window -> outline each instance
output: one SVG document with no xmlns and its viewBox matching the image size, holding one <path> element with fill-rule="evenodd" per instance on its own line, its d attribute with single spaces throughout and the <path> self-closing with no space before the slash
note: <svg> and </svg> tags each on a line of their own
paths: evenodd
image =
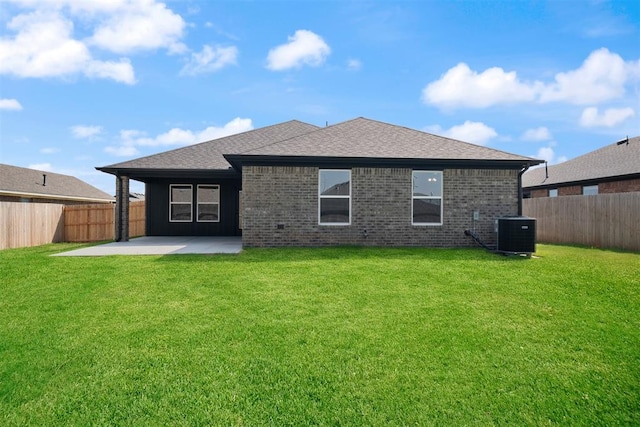
<svg viewBox="0 0 640 427">
<path fill-rule="evenodd" d="M 549 189 L 548 196 L 551 197 L 558 197 L 558 189 Z"/>
<path fill-rule="evenodd" d="M 326 225 L 350 225 L 351 186 L 351 170 L 319 170 L 319 224 Z"/>
<path fill-rule="evenodd" d="M 197 190 L 197 222 L 219 222 L 220 190 L 219 185 L 198 185 Z"/>
<path fill-rule="evenodd" d="M 582 194 L 585 195 L 597 195 L 598 193 L 598 185 L 592 185 L 588 186 L 583 186 L 583 190 Z"/>
<path fill-rule="evenodd" d="M 443 175 L 441 171 L 413 171 L 412 182 L 412 225 L 442 225 L 442 209 Z"/>
<path fill-rule="evenodd" d="M 170 187 L 170 207 L 169 218 L 170 222 L 192 222 L 192 185 L 176 185 L 172 184 Z"/>
</svg>

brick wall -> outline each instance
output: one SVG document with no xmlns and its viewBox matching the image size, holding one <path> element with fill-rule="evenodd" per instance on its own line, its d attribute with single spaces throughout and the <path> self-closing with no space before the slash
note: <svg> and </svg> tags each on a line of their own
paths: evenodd
<svg viewBox="0 0 640 427">
<path fill-rule="evenodd" d="M 599 184 L 599 194 L 610 193 L 638 192 L 640 192 L 640 178 L 626 180 L 610 182 L 604 182 Z"/>
<path fill-rule="evenodd" d="M 318 167 L 244 166 L 243 171 L 243 244 L 248 247 L 278 246 L 370 245 L 381 246 L 419 246 L 450 247 L 475 246 L 474 242 L 464 234 L 464 230 L 473 227 L 473 210 L 479 211 L 481 217 L 474 226 L 482 239 L 490 244 L 495 242 L 494 221 L 497 217 L 517 214 L 517 170 L 486 170 L 448 169 L 443 172 L 443 226 L 411 226 L 411 203 L 412 170 L 395 168 L 352 168 L 351 226 L 327 226 L 318 224 Z"/>
<path fill-rule="evenodd" d="M 640 179 L 627 179 L 629 180 L 624 180 L 608 182 L 602 182 L 598 183 L 598 194 L 634 192 L 640 191 Z M 558 189 L 558 196 L 582 195 L 583 187 L 582 185 L 573 185 L 569 186 L 560 186 L 554 187 Z M 531 198 L 544 197 L 548 197 L 548 189 L 536 189 L 531 191 Z"/>
</svg>

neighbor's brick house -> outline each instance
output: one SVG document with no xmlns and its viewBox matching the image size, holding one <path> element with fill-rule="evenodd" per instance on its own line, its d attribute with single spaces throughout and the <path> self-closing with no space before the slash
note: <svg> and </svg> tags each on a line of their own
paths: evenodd
<svg viewBox="0 0 640 427">
<path fill-rule="evenodd" d="M 146 183 L 147 235 L 242 235 L 244 246 L 282 246 L 369 245 L 457 247 L 475 244 L 463 231 L 471 227 L 487 242 L 494 242 L 494 222 L 497 217 L 517 215 L 520 209 L 520 179 L 523 172 L 540 161 L 369 119 L 356 119 L 322 128 L 296 121 L 288 122 L 97 169 L 117 176 L 116 210 L 125 219 L 129 199 L 117 194 L 128 194 L 128 180 L 135 179 Z M 128 239 L 126 221 L 122 221 L 116 233 L 120 240 Z M 474 211 L 480 216 L 473 220 Z"/>
<path fill-rule="evenodd" d="M 103 203 L 114 203 L 114 198 L 110 195 L 73 176 L 3 164 L 0 164 L 0 202 L 51 203 L 69 205 Z"/>
<path fill-rule="evenodd" d="M 634 137 L 609 145 L 562 163 L 545 168 L 532 169 L 523 175 L 523 184 L 525 197 L 551 197 L 577 195 L 589 195 L 611 193 L 640 192 L 640 137 Z"/>
</svg>

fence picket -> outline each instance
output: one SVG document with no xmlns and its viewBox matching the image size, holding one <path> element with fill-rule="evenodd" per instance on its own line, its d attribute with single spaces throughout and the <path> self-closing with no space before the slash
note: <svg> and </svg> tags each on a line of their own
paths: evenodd
<svg viewBox="0 0 640 427">
<path fill-rule="evenodd" d="M 640 192 L 602 194 L 591 196 L 569 196 L 523 199 L 523 214 L 537 219 L 537 238 L 538 242 L 580 244 L 604 248 L 616 248 L 634 251 L 640 251 Z"/>
<path fill-rule="evenodd" d="M 0 250 L 4 249 L 35 246 L 49 243 L 64 242 L 89 242 L 114 239 L 114 206 L 110 204 L 69 205 L 42 203 L 0 202 Z M 145 235 L 145 202 L 134 202 L 130 204 L 129 222 L 130 236 L 133 237 Z"/>
</svg>

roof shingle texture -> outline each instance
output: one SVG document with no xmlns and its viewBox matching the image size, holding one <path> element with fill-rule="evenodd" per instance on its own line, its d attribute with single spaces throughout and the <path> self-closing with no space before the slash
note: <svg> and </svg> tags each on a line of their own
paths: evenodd
<svg viewBox="0 0 640 427">
<path fill-rule="evenodd" d="M 302 156 L 407 159 L 442 159 L 465 160 L 504 160 L 529 161 L 533 159 L 473 144 L 439 136 L 408 128 L 363 118 L 357 118 L 282 141 L 249 150 L 232 152 L 226 154 L 282 156 Z"/>
<path fill-rule="evenodd" d="M 546 178 L 545 167 L 530 170 L 523 175 L 523 188 L 546 186 L 571 182 L 594 180 L 627 175 L 640 174 L 640 137 L 629 138 L 628 144 L 624 143 L 620 145 L 614 143 L 562 163 L 548 167 L 548 178 Z"/>
<path fill-rule="evenodd" d="M 195 170 L 208 169 L 228 169 L 231 165 L 224 159 L 223 154 L 253 149 L 273 142 L 283 140 L 319 129 L 316 126 L 298 121 L 290 121 L 204 142 L 197 144 L 107 166 L 104 168 L 125 169 L 191 169 Z"/>
<path fill-rule="evenodd" d="M 72 176 L 2 164 L 0 164 L 0 192 L 12 192 L 24 194 L 35 194 L 45 196 L 48 198 L 66 199 L 70 197 L 84 199 L 95 199 L 107 201 L 114 201 L 113 197 L 99 189 L 77 178 Z M 42 174 L 46 174 L 46 185 L 43 185 L 44 178 Z"/>
</svg>

